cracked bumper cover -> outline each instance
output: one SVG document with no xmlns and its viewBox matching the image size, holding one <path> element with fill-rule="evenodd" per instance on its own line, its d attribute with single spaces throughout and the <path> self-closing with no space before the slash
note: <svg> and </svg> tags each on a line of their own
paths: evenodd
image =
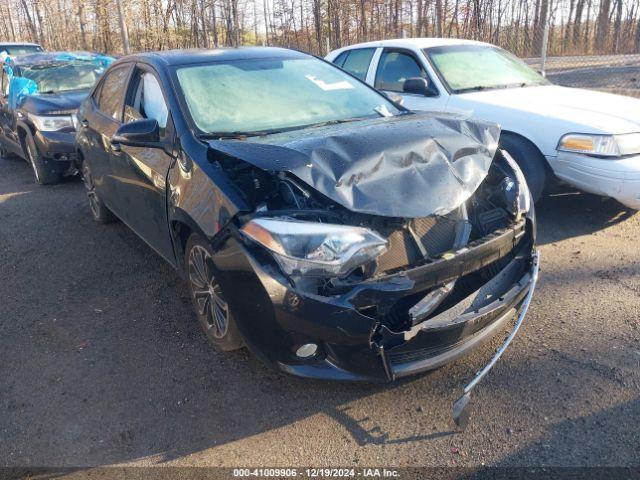
<svg viewBox="0 0 640 480">
<path fill-rule="evenodd" d="M 386 381 L 436 368 L 457 358 L 490 338 L 511 319 L 532 286 L 532 278 L 535 231 L 534 219 L 527 219 L 514 226 L 500 230 L 471 243 L 451 258 L 432 261 L 405 271 L 361 283 L 342 294 L 328 297 L 312 294 L 296 288 L 259 251 L 250 251 L 236 239 L 230 238 L 214 257 L 221 284 L 247 347 L 268 364 L 281 370 L 302 377 L 345 380 Z M 491 279 L 460 301 L 415 326 L 409 331 L 394 332 L 384 324 L 384 318 L 397 302 L 407 296 L 425 293 L 452 280 L 464 278 L 490 265 L 499 265 L 500 269 Z M 320 352 L 312 359 L 302 360 L 295 356 L 296 348 L 307 343 L 317 343 Z"/>
</svg>

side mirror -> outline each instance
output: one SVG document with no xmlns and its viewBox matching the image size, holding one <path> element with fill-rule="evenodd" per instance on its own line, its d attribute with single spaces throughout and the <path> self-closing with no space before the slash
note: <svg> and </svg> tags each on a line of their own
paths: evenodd
<svg viewBox="0 0 640 480">
<path fill-rule="evenodd" d="M 428 82 L 425 78 L 419 77 L 415 77 L 406 79 L 403 84 L 403 93 L 416 94 L 426 96 L 430 95 L 430 91 Z"/>
<path fill-rule="evenodd" d="M 113 145 L 137 146 L 138 147 L 161 147 L 160 138 L 160 130 L 157 120 L 145 118 L 121 125 L 110 140 Z"/>
</svg>

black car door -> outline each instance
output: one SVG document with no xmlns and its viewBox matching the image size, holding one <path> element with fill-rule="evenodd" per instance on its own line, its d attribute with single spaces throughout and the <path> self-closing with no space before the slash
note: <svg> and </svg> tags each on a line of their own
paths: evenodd
<svg viewBox="0 0 640 480">
<path fill-rule="evenodd" d="M 171 264 L 175 264 L 173 248 L 168 228 L 167 215 L 166 178 L 174 159 L 172 152 L 175 132 L 158 75 L 149 66 L 137 64 L 131 76 L 124 106 L 124 123 L 144 118 L 156 119 L 160 128 L 161 146 L 154 147 L 142 146 L 117 145 L 110 153 L 111 168 L 115 184 L 117 210 L 120 218 Z"/>
<path fill-rule="evenodd" d="M 4 147 L 8 150 L 14 153 L 19 153 L 21 150 L 18 140 L 16 130 L 16 124 L 15 111 L 9 108 L 8 99 L 9 78 L 3 68 L 0 72 L 0 87 L 2 90 L 2 95 L 0 95 L 0 126 L 2 130 L 0 135 Z"/>
<path fill-rule="evenodd" d="M 84 109 L 80 127 L 88 145 L 85 148 L 85 161 L 89 166 L 96 191 L 113 213 L 122 219 L 122 214 L 116 201 L 115 182 L 110 162 L 110 153 L 113 147 L 110 140 L 122 122 L 122 113 L 125 93 L 129 76 L 133 66 L 132 62 L 114 67 L 107 72 L 89 100 Z"/>
</svg>

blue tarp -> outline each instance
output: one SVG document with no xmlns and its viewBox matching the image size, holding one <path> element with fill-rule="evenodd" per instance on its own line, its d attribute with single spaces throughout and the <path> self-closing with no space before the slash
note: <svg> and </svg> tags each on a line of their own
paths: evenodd
<svg viewBox="0 0 640 480">
<path fill-rule="evenodd" d="M 22 77 L 11 77 L 9 85 L 8 105 L 10 109 L 15 109 L 19 104 L 22 99 L 26 96 L 36 94 L 38 90 L 37 84 L 33 80 Z"/>
</svg>

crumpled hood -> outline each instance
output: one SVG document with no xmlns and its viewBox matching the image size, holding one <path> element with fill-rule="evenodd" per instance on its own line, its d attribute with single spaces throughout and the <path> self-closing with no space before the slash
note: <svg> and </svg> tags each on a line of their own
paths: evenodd
<svg viewBox="0 0 640 480">
<path fill-rule="evenodd" d="M 597 91 L 551 85 L 543 86 L 494 90 L 466 93 L 458 96 L 470 105 L 460 105 L 474 110 L 478 114 L 483 112 L 483 105 L 503 108 L 509 110 L 517 110 L 524 114 L 534 114 L 553 119 L 552 127 L 558 129 L 558 120 L 563 121 L 576 131 L 587 133 L 605 133 L 618 134 L 640 132 L 640 99 Z"/>
<path fill-rule="evenodd" d="M 50 114 L 57 111 L 76 110 L 88 94 L 88 90 L 76 90 L 68 92 L 49 94 L 37 94 L 26 96 L 22 102 L 20 108 L 31 113 L 38 114 Z"/>
<path fill-rule="evenodd" d="M 213 150 L 242 160 L 268 171 L 286 171 L 333 200 L 352 211 L 384 216 L 414 218 L 437 214 L 443 215 L 455 209 L 470 197 L 486 176 L 494 156 L 500 131 L 498 126 L 492 123 L 424 113 L 403 115 L 307 129 L 241 140 L 213 140 L 208 143 Z"/>
</svg>

